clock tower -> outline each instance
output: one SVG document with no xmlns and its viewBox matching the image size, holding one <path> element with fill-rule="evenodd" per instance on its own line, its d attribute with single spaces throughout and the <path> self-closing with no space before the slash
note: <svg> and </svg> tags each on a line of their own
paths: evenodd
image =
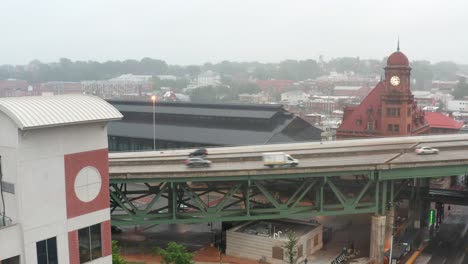
<svg viewBox="0 0 468 264">
<path fill-rule="evenodd" d="M 381 131 L 384 136 L 402 136 L 411 135 L 414 129 L 412 126 L 413 112 L 417 109 L 413 109 L 414 103 L 414 98 L 410 90 L 410 74 L 411 70 L 408 59 L 405 54 L 401 52 L 398 45 L 397 50 L 388 57 L 387 62 L 387 66 L 384 68 L 385 72 L 384 90 L 381 96 Z"/>
</svg>

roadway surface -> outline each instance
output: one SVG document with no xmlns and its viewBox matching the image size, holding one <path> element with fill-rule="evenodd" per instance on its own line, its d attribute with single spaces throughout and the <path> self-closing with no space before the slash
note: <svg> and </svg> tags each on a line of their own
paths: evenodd
<svg viewBox="0 0 468 264">
<path fill-rule="evenodd" d="M 111 153 L 109 161 L 109 171 L 111 178 L 154 178 L 156 174 L 158 178 L 176 178 L 261 175 L 318 173 L 340 171 L 359 171 L 386 170 L 402 168 L 408 168 L 468 165 L 468 135 L 452 135 L 448 136 L 434 136 L 399 138 L 391 138 L 372 140 L 326 142 L 326 144 L 315 143 L 293 144 L 284 144 L 208 149 L 210 155 L 207 157 L 214 163 L 208 168 L 189 168 L 182 164 L 190 150 L 160 151 L 137 153 Z M 261 160 L 262 152 L 284 151 L 301 160 L 299 166 L 291 168 L 265 168 Z M 425 145 L 429 145 L 440 149 L 440 153 L 433 155 L 415 155 L 414 148 Z"/>
<path fill-rule="evenodd" d="M 430 264 L 464 264 L 468 263 L 468 207 L 464 206 L 452 206 L 452 210 L 448 212 L 446 207 L 446 214 L 449 213 L 441 225 L 435 237 L 431 242 L 431 244 L 424 250 L 423 254 L 431 254 L 432 256 L 427 263 Z"/>
</svg>

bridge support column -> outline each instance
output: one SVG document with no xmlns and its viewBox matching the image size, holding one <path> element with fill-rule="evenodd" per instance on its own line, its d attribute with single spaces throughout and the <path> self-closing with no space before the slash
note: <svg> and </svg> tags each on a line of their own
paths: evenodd
<svg viewBox="0 0 468 264">
<path fill-rule="evenodd" d="M 391 243 L 391 237 L 393 236 L 395 225 L 395 208 L 394 206 L 390 206 L 390 207 L 386 212 L 386 217 L 385 234 L 385 238 L 384 249 L 386 250 L 390 249 Z"/>
<path fill-rule="evenodd" d="M 372 216 L 371 227 L 370 250 L 370 259 L 371 263 L 379 264 L 383 264 L 384 252 L 385 229 L 387 216 L 375 215 Z"/>
<path fill-rule="evenodd" d="M 428 197 L 428 195 L 430 184 L 430 179 L 421 179 L 420 189 L 420 198 L 419 196 L 420 202 L 420 209 L 421 207 L 420 216 L 421 228 L 427 228 L 429 225 L 430 204 L 430 202 L 422 198 L 424 197 Z"/>
<path fill-rule="evenodd" d="M 413 180 L 413 188 L 411 194 L 411 196 L 409 202 L 409 212 L 408 210 L 409 218 L 413 223 L 413 228 L 418 229 L 420 229 L 421 225 L 421 208 L 420 187 L 420 179 L 417 178 Z"/>
</svg>

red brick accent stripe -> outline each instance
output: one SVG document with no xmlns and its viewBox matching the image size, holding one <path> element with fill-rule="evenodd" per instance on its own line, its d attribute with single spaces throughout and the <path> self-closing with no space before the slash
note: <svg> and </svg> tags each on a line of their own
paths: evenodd
<svg viewBox="0 0 468 264">
<path fill-rule="evenodd" d="M 68 238 L 69 254 L 69 258 L 70 264 L 78 264 L 80 263 L 79 256 L 79 248 L 78 231 L 76 230 L 74 231 L 72 231 L 68 232 Z"/>
<path fill-rule="evenodd" d="M 111 234 L 111 224 L 110 220 L 108 220 L 101 223 L 101 229 L 102 249 L 102 253 L 103 257 L 106 256 L 108 256 L 112 254 L 112 245 L 111 239 L 112 241 Z"/>
</svg>

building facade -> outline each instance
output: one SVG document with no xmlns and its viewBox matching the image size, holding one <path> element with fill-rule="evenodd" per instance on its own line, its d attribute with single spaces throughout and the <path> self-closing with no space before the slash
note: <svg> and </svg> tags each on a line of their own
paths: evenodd
<svg viewBox="0 0 468 264">
<path fill-rule="evenodd" d="M 29 264 L 42 263 L 112 263 L 110 223 L 107 136 L 106 125 L 108 121 L 120 119 L 122 115 L 113 107 L 101 99 L 93 96 L 75 95 L 4 98 L 0 99 L 0 123 L 2 127 L 2 137 L 0 137 L 1 186 L 0 221 L 0 263 L 25 263 Z"/>
<path fill-rule="evenodd" d="M 449 100 L 448 103 L 447 109 L 450 111 L 463 112 L 468 112 L 468 100 Z"/>
<path fill-rule="evenodd" d="M 376 86 L 362 102 L 359 106 L 349 107 L 345 107 L 342 124 L 337 130 L 337 139 L 353 138 L 403 136 L 426 134 L 430 133 L 430 125 L 425 121 L 424 112 L 418 107 L 410 88 L 410 74 L 411 70 L 408 59 L 398 48 L 396 52 L 392 53 L 388 58 L 385 69 L 385 79 L 379 82 Z"/>
<path fill-rule="evenodd" d="M 311 255 L 323 247 L 323 237 L 322 239 L 323 227 L 321 224 L 315 224 L 289 220 L 273 220 L 269 221 L 261 221 L 249 222 L 231 229 L 226 232 L 226 255 L 246 258 L 254 260 L 259 260 L 263 259 L 266 263 L 278 264 L 287 263 L 288 259 L 284 246 L 288 239 L 288 233 L 293 234 L 297 239 L 297 263 L 303 263 Z"/>
</svg>

